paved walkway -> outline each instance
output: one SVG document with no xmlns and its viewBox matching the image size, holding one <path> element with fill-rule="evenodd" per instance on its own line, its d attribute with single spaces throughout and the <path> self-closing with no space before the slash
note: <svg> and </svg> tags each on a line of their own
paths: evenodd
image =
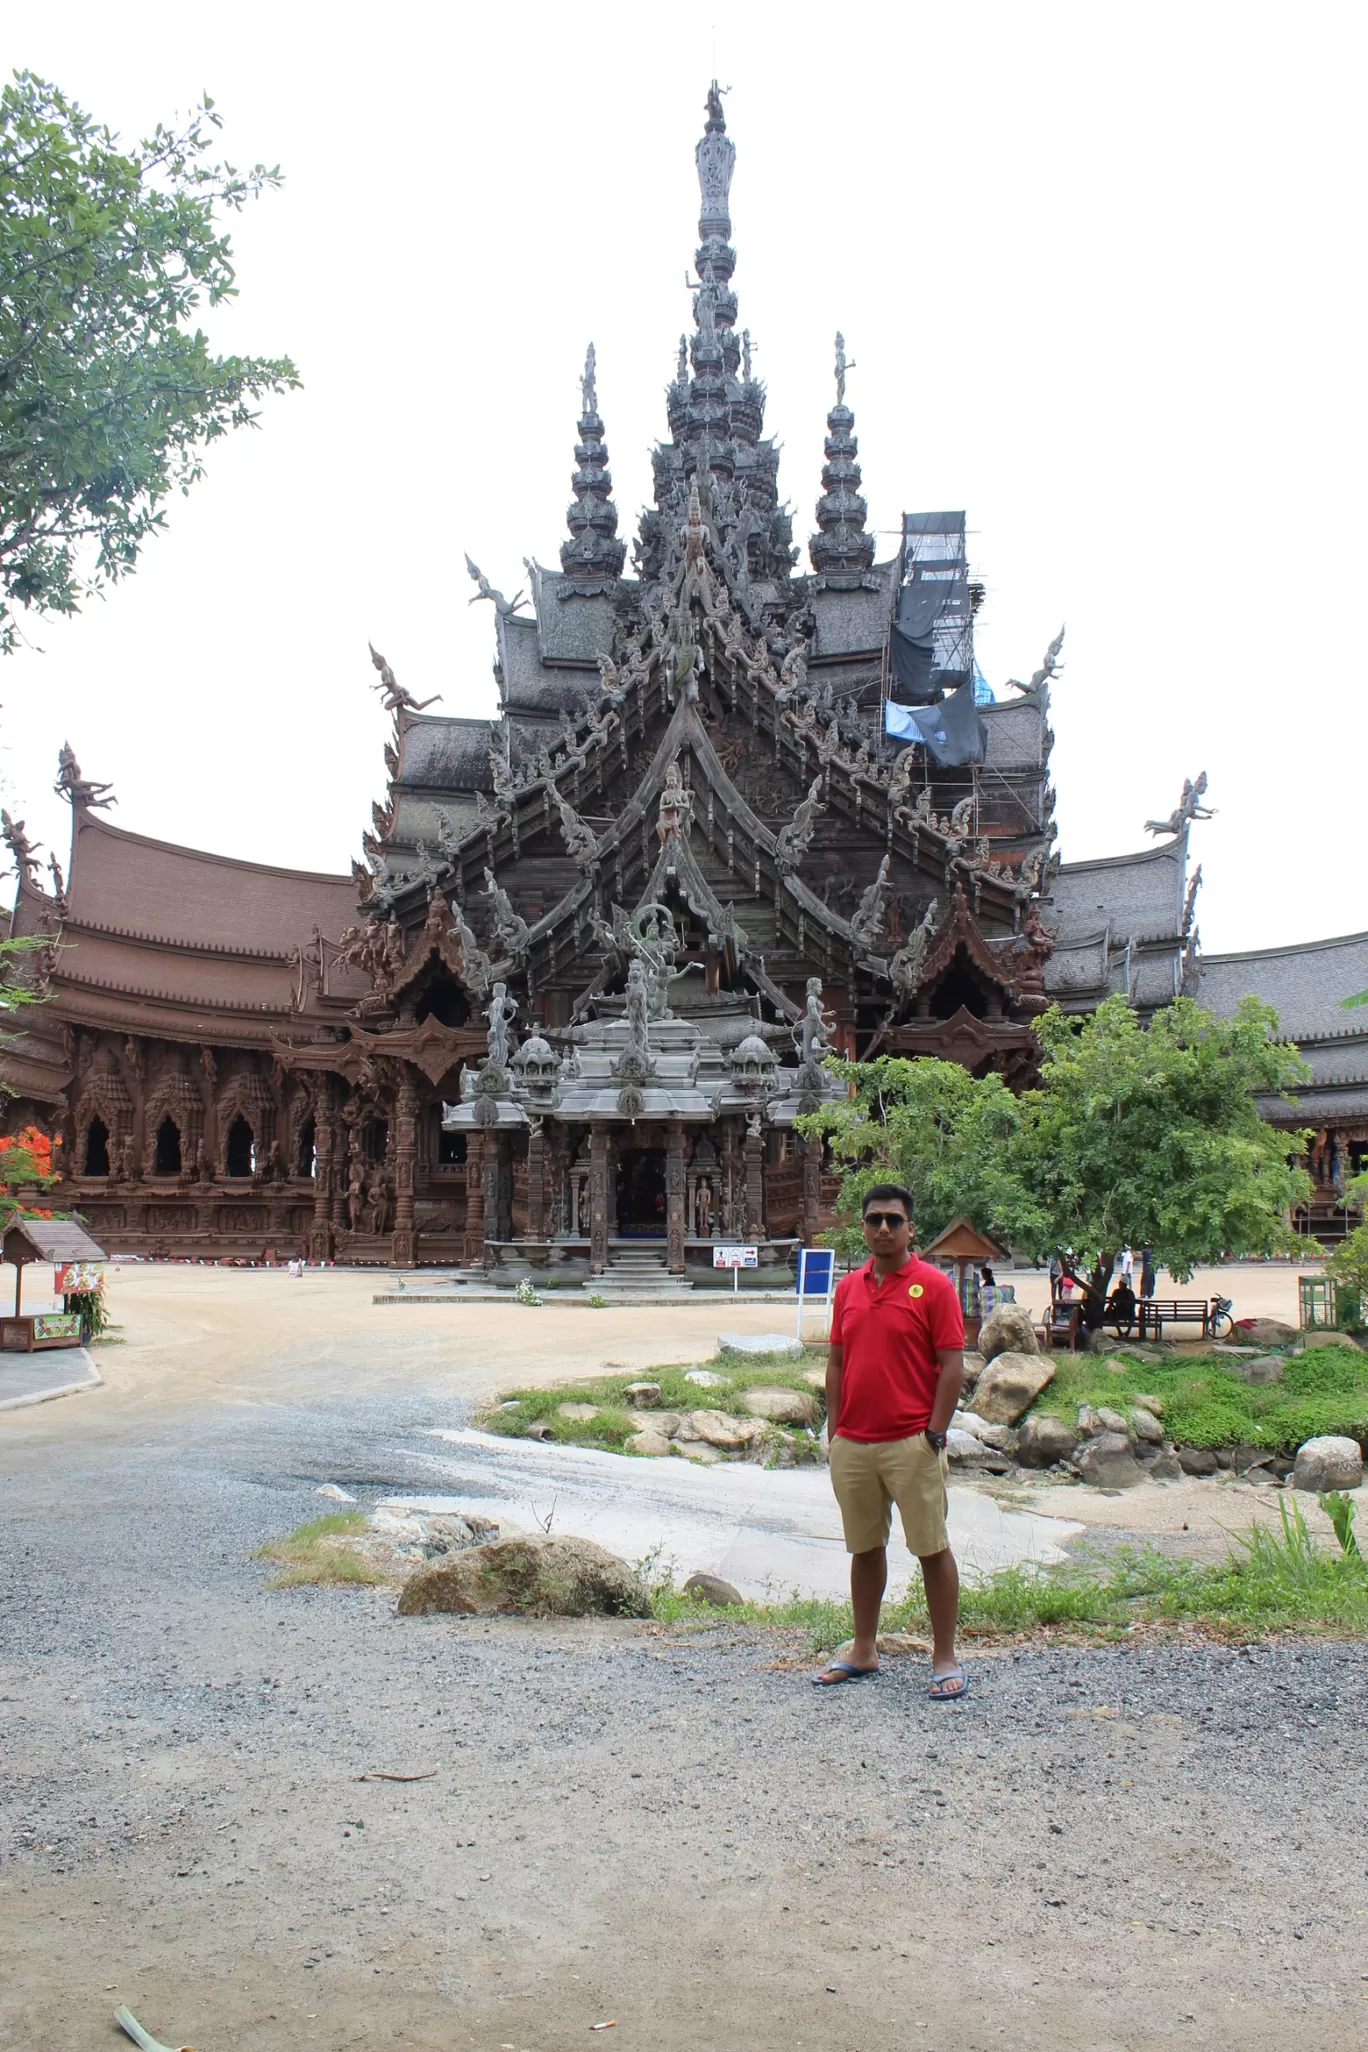
<svg viewBox="0 0 1368 2052">
<path fill-rule="evenodd" d="M 100 1387 L 101 1377 L 89 1353 L 83 1348 L 63 1348 L 31 1353 L 0 1354 L 0 1411 L 21 1408 L 57 1397 Z"/>
</svg>

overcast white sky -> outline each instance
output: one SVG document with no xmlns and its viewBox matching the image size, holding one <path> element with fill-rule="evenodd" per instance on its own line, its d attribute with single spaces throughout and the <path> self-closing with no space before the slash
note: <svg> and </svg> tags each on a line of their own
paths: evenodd
<svg viewBox="0 0 1368 2052">
<path fill-rule="evenodd" d="M 302 868 L 344 870 L 383 786 L 386 732 L 365 644 L 372 639 L 410 689 L 464 715 L 494 711 L 490 607 L 468 607 L 465 550 L 511 595 L 528 554 L 554 565 L 564 528 L 584 344 L 592 337 L 623 530 L 633 531 L 681 327 L 698 207 L 692 151 L 714 65 L 739 155 L 732 197 L 741 321 L 751 329 L 800 540 L 812 531 L 835 327 L 845 330 L 870 517 L 891 554 L 902 509 L 967 507 L 974 567 L 988 585 L 977 645 L 989 682 L 1029 673 L 1062 620 L 1069 625 L 1054 758 L 1064 859 L 1125 851 L 1203 767 L 1218 816 L 1193 836 L 1207 879 L 1198 915 L 1209 952 L 1365 928 L 1365 457 L 1363 239 L 1365 9 L 1333 4 L 954 4 L 622 6 L 275 6 L 251 28 L 219 10 L 67 1 L 0 28 L 0 64 L 36 69 L 130 138 L 210 89 L 225 117 L 225 154 L 282 163 L 287 183 L 234 227 L 241 299 L 211 329 L 220 348 L 295 356 L 305 389 L 265 404 L 260 430 L 222 443 L 133 578 L 72 623 L 30 623 L 31 646 L 0 667 L 4 799 L 65 858 L 70 819 L 50 791 L 60 741 L 119 792 L 118 825 L 173 840 Z"/>
</svg>

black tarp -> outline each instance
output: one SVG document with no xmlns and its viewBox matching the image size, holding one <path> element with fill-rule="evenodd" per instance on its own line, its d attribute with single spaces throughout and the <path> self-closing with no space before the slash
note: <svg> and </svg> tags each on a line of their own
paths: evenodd
<svg viewBox="0 0 1368 2052">
<path fill-rule="evenodd" d="M 972 680 L 966 682 L 938 703 L 930 706 L 900 706 L 890 701 L 885 708 L 885 732 L 891 736 L 910 742 L 922 742 L 941 766 L 961 766 L 985 760 L 988 735 L 987 725 L 976 709 Z"/>
<path fill-rule="evenodd" d="M 897 619 L 892 629 L 891 662 L 898 698 L 902 703 L 928 704 L 938 688 L 933 680 L 935 628 L 941 614 L 956 585 L 951 580 L 917 581 L 903 585 L 899 591 Z"/>
</svg>

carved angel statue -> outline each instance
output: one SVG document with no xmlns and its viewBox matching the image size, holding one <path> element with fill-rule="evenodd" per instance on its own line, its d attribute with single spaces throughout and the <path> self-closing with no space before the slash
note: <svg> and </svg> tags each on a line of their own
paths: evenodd
<svg viewBox="0 0 1368 2052">
<path fill-rule="evenodd" d="M 856 367 L 853 362 L 847 360 L 843 335 L 838 330 L 835 337 L 835 375 L 838 406 L 844 406 L 846 377 L 848 371 Z"/>
<path fill-rule="evenodd" d="M 530 940 L 530 929 L 527 922 L 513 907 L 508 895 L 498 883 L 492 870 L 484 868 L 485 894 L 493 900 L 494 916 L 493 931 L 495 939 L 507 953 L 516 956 L 524 952 Z"/>
<path fill-rule="evenodd" d="M 693 796 L 683 783 L 677 754 L 667 766 L 659 799 L 657 833 L 662 845 L 672 836 L 687 839 L 693 808 Z"/>
<path fill-rule="evenodd" d="M 68 915 L 65 881 L 61 864 L 55 854 L 49 853 L 49 870 L 52 880 L 55 905 L 58 916 L 64 918 Z"/>
<path fill-rule="evenodd" d="M 507 1069 L 511 1052 L 511 1025 L 519 1010 L 517 1003 L 509 997 L 506 984 L 502 981 L 494 982 L 490 1003 L 485 1013 L 489 1022 L 488 1043 L 488 1060 L 490 1068 Z"/>
<path fill-rule="evenodd" d="M 775 694 L 776 703 L 785 704 L 806 690 L 807 680 L 807 659 L 809 652 L 809 644 L 802 632 L 797 632 L 783 659 L 780 670 L 780 684 Z"/>
<path fill-rule="evenodd" d="M 675 382 L 680 385 L 686 385 L 688 381 L 688 344 L 687 337 L 681 334 L 679 343 Z"/>
<path fill-rule="evenodd" d="M 910 792 L 916 751 L 914 744 L 901 751 L 893 764 L 888 787 L 888 798 L 890 806 L 896 806 L 905 800 Z"/>
<path fill-rule="evenodd" d="M 507 600 L 501 592 L 491 586 L 483 573 L 467 553 L 464 557 L 468 574 L 478 587 L 476 597 L 467 602 L 473 604 L 487 598 L 495 605 L 496 611 L 501 617 L 509 617 L 515 614 L 522 605 L 526 604 L 525 592 L 519 591 L 511 601 Z"/>
<path fill-rule="evenodd" d="M 937 910 L 937 901 L 933 899 L 928 906 L 922 920 L 903 945 L 889 960 L 889 973 L 896 989 L 908 997 L 914 993 L 920 982 L 925 953 L 933 935 Z"/>
<path fill-rule="evenodd" d="M 106 807 L 117 803 L 116 797 L 104 795 L 112 792 L 113 785 L 85 779 L 69 742 L 64 742 L 59 751 L 58 775 L 54 790 L 73 804 L 89 808 Z"/>
<path fill-rule="evenodd" d="M 600 655 L 597 659 L 600 672 L 600 692 L 614 710 L 621 706 L 625 696 L 624 681 L 618 667 L 608 655 Z"/>
<path fill-rule="evenodd" d="M 462 979 L 470 991 L 478 997 L 484 996 L 490 989 L 492 967 L 489 956 L 479 946 L 473 933 L 465 921 L 459 903 L 450 906 L 452 925 L 451 931 L 460 949 L 462 965 Z"/>
<path fill-rule="evenodd" d="M 1045 861 L 1045 851 L 1039 850 L 1029 856 L 1021 863 L 1014 888 L 1014 895 L 1023 900 L 1033 895 L 1039 889 Z"/>
<path fill-rule="evenodd" d="M 1195 783 L 1190 779 L 1185 780 L 1179 805 L 1166 821 L 1150 820 L 1145 822 L 1146 830 L 1154 835 L 1167 834 L 1178 835 L 1188 823 L 1213 817 L 1213 809 L 1200 804 L 1208 785 L 1207 773 L 1202 771 Z"/>
<path fill-rule="evenodd" d="M 812 841 L 818 817 L 823 809 L 820 796 L 822 780 L 820 772 L 812 781 L 805 797 L 799 804 L 791 821 L 781 829 L 776 839 L 775 860 L 781 874 L 787 874 L 797 869 Z"/>
<path fill-rule="evenodd" d="M 563 796 L 552 779 L 547 779 L 548 789 L 558 809 L 562 833 L 568 852 L 579 867 L 587 871 L 596 860 L 598 848 L 597 837 Z"/>
<path fill-rule="evenodd" d="M 31 889 L 39 889 L 37 874 L 38 870 L 37 851 L 43 844 L 31 844 L 26 833 L 26 821 L 13 820 L 6 809 L 0 808 L 0 832 L 8 848 L 21 882 Z"/>
<path fill-rule="evenodd" d="M 1006 680 L 1010 686 L 1024 692 L 1038 692 L 1050 681 L 1062 672 L 1063 665 L 1058 661 L 1065 634 L 1065 627 L 1061 626 L 1059 632 L 1049 645 L 1042 665 L 1033 674 L 1028 685 L 1014 678 Z"/>
<path fill-rule="evenodd" d="M 436 810 L 437 828 L 437 844 L 440 854 L 449 861 L 457 855 L 462 844 L 462 836 L 448 812 L 439 806 Z"/>
<path fill-rule="evenodd" d="M 835 1026 L 835 1019 L 825 1011 L 822 1004 L 822 984 L 820 978 L 814 977 L 807 980 L 805 1009 L 801 1019 L 792 1029 L 793 1038 L 804 1067 L 819 1064 L 832 1045 L 831 1036 Z"/>
<path fill-rule="evenodd" d="M 488 752 L 488 759 L 495 796 L 504 800 L 513 795 L 516 787 L 512 772 L 503 750 L 502 739 L 495 728 L 491 728 L 491 740 Z"/>
<path fill-rule="evenodd" d="M 875 878 L 862 894 L 856 910 L 850 921 L 851 933 L 859 945 L 869 947 L 882 929 L 884 910 L 884 896 L 888 887 L 890 863 L 889 855 L 885 852 Z"/>
<path fill-rule="evenodd" d="M 957 803 L 950 814 L 949 827 L 951 836 L 963 841 L 969 834 L 974 801 L 972 793 Z"/>
<path fill-rule="evenodd" d="M 587 347 L 584 369 L 581 380 L 582 411 L 585 416 L 597 413 L 596 388 L 596 352 L 592 340 Z"/>
<path fill-rule="evenodd" d="M 401 708 L 411 712 L 418 712 L 439 700 L 441 694 L 435 694 L 426 701 L 416 701 L 406 688 L 399 685 L 391 668 L 384 657 L 375 650 L 374 646 L 368 643 L 369 652 L 374 666 L 380 674 L 380 682 L 370 687 L 381 693 L 385 709 L 397 713 Z"/>
<path fill-rule="evenodd" d="M 1182 935 L 1187 935 L 1191 928 L 1196 899 L 1202 882 L 1202 867 L 1199 863 L 1188 884 L 1183 910 L 1181 929 Z"/>
<path fill-rule="evenodd" d="M 626 1018 L 628 1029 L 628 1037 L 625 1055 L 648 1061 L 650 1056 L 649 1027 L 650 994 L 645 962 L 637 955 L 629 964 L 626 994 Z"/>
</svg>

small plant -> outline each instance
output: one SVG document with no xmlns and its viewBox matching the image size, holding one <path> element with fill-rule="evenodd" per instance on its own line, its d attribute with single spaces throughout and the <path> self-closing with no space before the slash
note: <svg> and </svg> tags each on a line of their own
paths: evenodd
<svg viewBox="0 0 1368 2052">
<path fill-rule="evenodd" d="M 536 1290 L 530 1278 L 524 1277 L 516 1286 L 513 1292 L 514 1301 L 525 1306 L 542 1306 L 543 1300 Z"/>
<path fill-rule="evenodd" d="M 278 1563 L 276 1571 L 269 1577 L 266 1586 L 275 1589 L 307 1585 L 337 1586 L 378 1584 L 386 1579 L 366 1558 L 345 1543 L 349 1537 L 359 1537 L 366 1529 L 367 1519 L 360 1510 L 325 1514 L 298 1527 L 293 1533 L 256 1549 L 253 1557 Z"/>
<path fill-rule="evenodd" d="M 1321 1492 L 1317 1497 L 1321 1508 L 1329 1519 L 1344 1555 L 1355 1560 L 1362 1558 L 1354 1528 L 1356 1506 L 1348 1494 L 1341 1491 Z"/>
<path fill-rule="evenodd" d="M 101 1340 L 109 1329 L 111 1322 L 102 1285 L 92 1289 L 64 1295 L 63 1302 L 65 1312 L 80 1317 L 83 1341 Z"/>
<path fill-rule="evenodd" d="M 609 1308 L 609 1299 L 601 1293 L 595 1292 L 589 1294 L 585 1300 L 589 1307 L 596 1309 Z"/>
</svg>

